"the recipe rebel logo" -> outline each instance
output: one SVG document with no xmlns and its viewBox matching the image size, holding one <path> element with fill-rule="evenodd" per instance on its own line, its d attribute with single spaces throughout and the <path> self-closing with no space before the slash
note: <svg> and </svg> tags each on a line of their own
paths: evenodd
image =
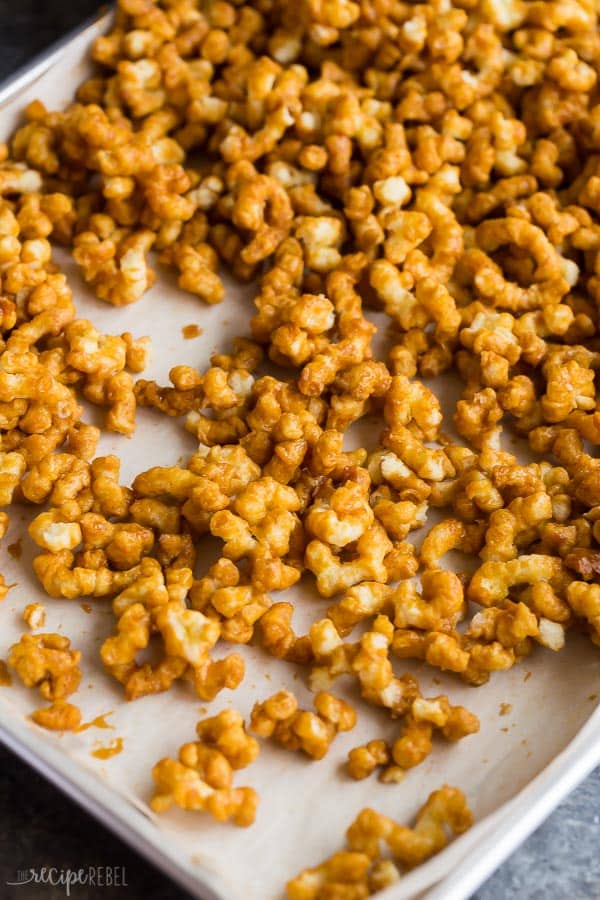
<svg viewBox="0 0 600 900">
<path fill-rule="evenodd" d="M 47 867 L 21 869 L 17 871 L 15 880 L 5 882 L 7 886 L 21 886 L 35 884 L 63 888 L 66 896 L 70 898 L 73 888 L 80 886 L 101 888 L 128 888 L 125 866 L 92 866 L 76 869 L 49 866 Z"/>
</svg>

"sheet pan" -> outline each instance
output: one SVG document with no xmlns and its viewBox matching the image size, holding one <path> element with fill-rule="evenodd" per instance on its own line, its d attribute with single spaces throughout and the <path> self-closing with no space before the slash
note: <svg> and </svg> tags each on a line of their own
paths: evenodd
<svg viewBox="0 0 600 900">
<path fill-rule="evenodd" d="M 391 737 L 398 728 L 382 712 L 358 703 L 359 723 L 352 732 L 338 737 L 326 759 L 317 764 L 264 743 L 258 761 L 237 776 L 237 783 L 254 785 L 261 798 L 256 824 L 250 830 L 218 825 L 201 815 L 176 810 L 157 818 L 149 809 L 152 764 L 164 755 L 175 755 L 180 744 L 193 738 L 195 723 L 208 708 L 184 687 L 126 704 L 119 686 L 102 671 L 97 649 L 114 624 L 109 602 L 96 600 L 88 613 L 76 601 L 49 600 L 39 588 L 29 565 L 35 550 L 25 531 L 33 510 L 23 507 L 12 512 L 10 533 L 0 548 L 0 567 L 9 583 L 17 582 L 0 609 L 0 658 L 25 628 L 21 616 L 24 605 L 37 599 L 47 606 L 47 629 L 65 633 L 84 654 L 84 678 L 75 699 L 88 723 L 101 714 L 112 727 L 56 736 L 33 725 L 26 717 L 39 704 L 37 695 L 17 685 L 0 689 L 0 739 L 196 897 L 208 900 L 275 900 L 282 897 L 285 880 L 342 846 L 344 830 L 362 806 L 369 805 L 408 823 L 429 792 L 447 782 L 466 791 L 478 824 L 439 855 L 381 894 L 382 900 L 461 900 L 469 895 L 600 761 L 600 714 L 597 692 L 600 681 L 600 655 L 587 639 L 573 634 L 560 655 L 539 648 L 526 662 L 478 689 L 418 666 L 412 666 L 426 695 L 446 693 L 481 716 L 481 732 L 456 746 L 440 744 L 424 764 L 408 773 L 401 785 L 381 785 L 374 779 L 353 783 L 340 769 L 349 749 L 375 736 Z M 211 308 L 178 290 L 171 274 L 162 271 L 156 284 L 138 304 L 117 310 L 96 300 L 85 286 L 67 252 L 54 251 L 73 288 L 79 313 L 108 333 L 148 334 L 153 338 L 154 356 L 145 375 L 165 383 L 170 366 L 183 362 L 203 368 L 213 350 L 226 348 L 231 337 L 244 331 L 252 310 L 252 286 L 242 287 L 226 277 L 227 301 Z M 0 141 L 19 123 L 22 106 L 37 96 L 51 108 L 62 108 L 91 69 L 86 53 L 94 37 L 108 27 L 105 15 L 0 88 Z M 146 410 L 138 410 L 138 429 L 131 439 L 103 434 L 99 453 L 115 453 L 122 458 L 122 480 L 128 481 L 144 467 L 171 464 L 194 451 L 195 442 L 178 423 Z M 223 692 L 209 707 L 211 713 L 233 706 L 248 715 L 253 703 L 283 686 L 295 691 L 302 702 L 311 703 L 300 671 L 246 647 L 247 677 L 236 693 Z M 298 605 L 297 628 L 323 615 L 328 604 L 303 585 L 289 590 Z M 102 761 L 91 754 L 120 736 L 124 751 Z M 183 340 L 181 328 L 195 322 L 204 332 L 195 340 Z M 353 437 L 358 443 L 373 439 L 373 423 L 368 423 Z M 446 379 L 436 387 L 449 401 L 457 388 Z M 20 541 L 23 557 L 17 561 L 6 553 L 7 545 Z M 340 679 L 334 691 L 355 701 L 351 686 Z M 385 320 L 374 314 L 382 342 L 385 338 Z M 201 564 L 207 568 L 213 548 L 208 545 Z"/>
</svg>

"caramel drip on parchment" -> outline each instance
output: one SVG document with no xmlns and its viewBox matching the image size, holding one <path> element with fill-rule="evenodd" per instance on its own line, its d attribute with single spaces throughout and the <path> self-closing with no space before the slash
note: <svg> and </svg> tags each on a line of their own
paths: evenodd
<svg viewBox="0 0 600 900">
<path fill-rule="evenodd" d="M 123 738 L 118 737 L 106 746 L 102 746 L 91 752 L 91 755 L 99 759 L 108 759 L 120 753 L 123 749 Z"/>
<path fill-rule="evenodd" d="M 85 731 L 92 727 L 103 729 L 114 729 L 115 726 L 106 721 L 106 717 L 114 713 L 110 711 L 98 716 L 89 722 L 83 723 L 75 730 L 77 733 Z"/>
</svg>

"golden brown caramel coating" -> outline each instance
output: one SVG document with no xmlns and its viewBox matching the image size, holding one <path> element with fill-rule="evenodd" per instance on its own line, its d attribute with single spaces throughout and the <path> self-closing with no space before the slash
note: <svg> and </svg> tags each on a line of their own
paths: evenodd
<svg viewBox="0 0 600 900">
<path fill-rule="evenodd" d="M 24 632 L 18 642 L 9 649 L 8 665 L 15 670 L 25 687 L 39 687 L 40 692 L 46 700 L 61 700 L 78 689 L 81 678 L 81 672 L 78 665 L 81 659 L 81 653 L 70 649 L 70 640 L 58 634 L 45 634 L 31 635 Z"/>
<path fill-rule="evenodd" d="M 36 630 L 45 626 L 46 614 L 45 607 L 40 603 L 31 603 L 26 606 L 23 612 L 23 619 L 31 630 Z"/>
<path fill-rule="evenodd" d="M 346 770 L 351 777 L 357 780 L 361 780 L 367 777 L 379 766 L 386 766 L 390 760 L 389 748 L 384 740 L 371 740 L 365 746 L 354 748 L 349 752 Z"/>
<path fill-rule="evenodd" d="M 232 819 L 237 826 L 247 827 L 254 822 L 258 800 L 256 792 L 251 787 L 225 788 L 213 788 L 203 779 L 201 774 L 194 768 L 176 760 L 165 758 L 157 763 L 151 772 L 155 783 L 155 793 L 151 801 L 151 807 L 156 812 L 164 812 L 173 804 L 187 810 L 206 811 L 220 823 Z"/>
<path fill-rule="evenodd" d="M 315 868 L 306 869 L 286 885 L 288 900 L 324 900 L 333 896 L 349 900 L 368 897 L 399 879 L 400 872 L 414 867 L 442 850 L 448 842 L 447 829 L 457 836 L 467 830 L 472 825 L 472 816 L 463 793 L 459 789 L 445 786 L 431 794 L 417 814 L 414 828 L 403 826 L 369 808 L 364 808 L 346 832 L 348 849 L 337 853 Z M 383 860 L 381 844 L 385 844 L 392 859 Z"/>
<path fill-rule="evenodd" d="M 285 748 L 291 750 L 301 750 L 315 760 L 323 758 L 327 753 L 336 733 L 351 730 L 356 722 L 356 713 L 348 703 L 323 690 L 317 694 L 314 702 L 317 713 L 300 709 L 294 694 L 283 690 L 255 706 L 252 711 L 250 727 L 253 732 L 265 738 L 272 738 Z"/>
<path fill-rule="evenodd" d="M 259 743 L 246 733 L 243 716 L 235 710 L 225 710 L 215 716 L 201 720 L 197 725 L 198 741 L 183 744 L 179 750 L 178 759 L 164 758 L 153 767 L 152 774 L 155 784 L 155 792 L 150 805 L 157 812 L 163 812 L 174 804 L 186 810 L 205 810 L 218 821 L 233 820 L 237 826 L 248 826 L 253 823 L 258 801 L 257 793 L 250 787 L 237 788 L 233 786 L 234 771 L 246 767 L 259 755 Z"/>
</svg>

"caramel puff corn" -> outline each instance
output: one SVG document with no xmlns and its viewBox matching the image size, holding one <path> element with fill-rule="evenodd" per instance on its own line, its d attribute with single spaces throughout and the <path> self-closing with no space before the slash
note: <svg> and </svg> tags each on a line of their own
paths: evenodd
<svg viewBox="0 0 600 900">
<path fill-rule="evenodd" d="M 69 638 L 56 634 L 40 634 L 32 635 L 25 633 L 9 650 L 8 665 L 15 670 L 20 679 L 26 687 L 38 687 L 44 699 L 51 701 L 51 705 L 34 711 L 31 717 L 34 722 L 44 728 L 51 730 L 72 730 L 80 726 L 81 714 L 78 707 L 66 701 L 66 697 L 75 692 L 80 684 L 81 674 L 79 667 L 82 653 L 71 649 Z M 43 607 L 39 604 L 30 604 L 29 610 L 33 606 L 40 606 L 43 614 Z M 31 615 L 26 618 L 31 627 L 37 627 L 31 624 Z M 39 627 L 43 627 L 43 621 L 39 621 Z M 33 609 L 32 616 L 37 612 Z"/>
<path fill-rule="evenodd" d="M 221 629 L 218 620 L 209 618 L 198 610 L 187 608 L 179 593 L 182 586 L 184 598 L 193 583 L 192 571 L 186 567 L 169 571 L 166 579 L 158 561 L 145 557 L 135 580 L 113 598 L 113 610 L 117 618 L 116 632 L 103 643 L 101 650 L 101 658 L 108 671 L 124 685 L 127 698 L 134 699 L 147 694 L 168 690 L 175 680 L 185 678 L 192 682 L 199 696 L 206 700 L 213 699 L 221 689 L 237 687 L 243 677 L 244 665 L 240 655 L 232 654 L 222 660 L 212 660 L 210 652 L 220 638 Z M 153 634 L 158 634 L 162 640 L 163 658 L 154 665 L 138 662 L 139 653 L 148 646 Z"/>
<path fill-rule="evenodd" d="M 417 681 L 411 675 L 395 676 L 389 654 L 395 627 L 386 615 L 377 615 L 372 625 L 357 642 L 344 642 L 332 621 L 327 618 L 314 623 L 309 630 L 309 641 L 312 653 L 309 683 L 312 690 L 322 690 L 330 687 L 334 680 L 341 675 L 351 675 L 357 680 L 361 695 L 366 701 L 389 710 L 391 715 L 395 717 L 402 715 L 410 708 L 410 703 L 419 693 Z"/>
<path fill-rule="evenodd" d="M 236 710 L 226 710 L 213 717 L 202 720 L 196 725 L 199 741 L 187 743 L 181 746 L 177 760 L 168 758 L 160 760 L 153 768 L 152 774 L 155 784 L 155 792 L 150 805 L 155 812 L 164 812 L 173 804 L 187 810 L 205 810 L 218 821 L 223 822 L 232 819 L 237 826 L 248 826 L 253 823 L 258 801 L 255 791 L 249 787 L 233 788 L 233 771 L 247 766 L 257 757 L 259 750 L 258 742 L 246 733 L 242 716 Z"/>
<path fill-rule="evenodd" d="M 493 672 L 507 670 L 530 654 L 536 643 L 556 652 L 563 648 L 572 613 L 568 603 L 557 595 L 550 584 L 540 583 L 522 590 L 519 602 L 507 600 L 500 606 L 492 606 L 475 612 L 462 633 L 453 629 L 429 631 L 400 627 L 395 630 L 391 645 L 392 652 L 401 658 L 422 658 L 434 667 L 459 674 L 462 679 L 473 685 L 485 684 Z"/>
<path fill-rule="evenodd" d="M 46 618 L 46 610 L 42 603 L 30 603 L 25 608 L 23 612 L 23 619 L 31 630 L 36 630 L 44 627 Z"/>
<path fill-rule="evenodd" d="M 31 635 L 26 633 L 21 635 L 20 641 L 10 648 L 8 659 L 9 666 L 14 669 L 26 687 L 38 687 L 43 697 L 48 700 L 61 700 L 77 690 L 81 679 L 81 672 L 78 665 L 81 659 L 81 653 L 70 649 L 70 639 L 56 634 L 43 634 Z"/>
<path fill-rule="evenodd" d="M 417 814 L 414 828 L 403 826 L 371 809 L 364 808 L 346 832 L 347 849 L 336 853 L 317 867 L 305 870 L 286 885 L 288 900 L 325 900 L 330 896 L 366 898 L 398 881 L 403 871 L 409 870 L 439 852 L 447 845 L 450 834 L 459 835 L 471 826 L 473 817 L 463 793 L 457 788 L 445 786 L 431 794 Z M 389 858 L 382 857 L 382 843 L 389 851 Z"/>
<path fill-rule="evenodd" d="M 288 691 L 281 691 L 264 701 L 256 704 L 251 713 L 250 729 L 259 736 L 273 739 L 288 750 L 301 750 L 310 757 L 317 760 L 325 756 L 333 739 L 338 732 L 351 730 L 356 723 L 356 713 L 349 704 L 329 693 L 322 691 L 317 694 L 314 701 L 317 713 L 300 709 L 294 695 Z"/>
<path fill-rule="evenodd" d="M 4 248 L 3 262 L 5 298 L 3 302 L 2 329 L 4 336 L 1 350 L 2 366 L 0 390 L 5 411 L 13 411 L 9 419 L 2 418 L 3 444 L 9 450 L 21 449 L 25 462 L 39 460 L 68 440 L 77 437 L 82 411 L 72 387 L 78 386 L 88 401 L 109 408 L 106 423 L 110 430 L 132 433 L 135 408 L 131 372 L 138 372 L 146 365 L 148 339 L 135 340 L 128 332 L 119 337 L 100 334 L 88 320 L 77 319 L 70 288 L 51 260 L 51 252 L 46 233 L 26 239 L 31 230 L 32 203 L 36 200 L 55 210 L 60 204 L 53 202 L 64 195 L 28 195 L 19 201 L 21 209 L 16 213 L 5 204 L 0 211 Z M 18 293 L 23 299 L 23 310 L 17 317 L 15 302 Z M 94 455 L 88 440 L 83 456 Z M 83 432 L 90 436 L 90 426 L 83 426 Z"/>
<path fill-rule="evenodd" d="M 369 776 L 376 768 L 381 768 L 379 780 L 388 783 L 401 781 L 405 771 L 423 762 L 432 750 L 432 736 L 438 734 L 448 741 L 457 741 L 479 730 L 479 720 L 473 713 L 460 706 L 451 706 L 446 696 L 434 698 L 415 697 L 405 718 L 400 735 L 390 747 L 383 740 L 372 740 L 365 746 L 355 748 L 349 752 L 346 770 L 357 781 Z"/>
<path fill-rule="evenodd" d="M 192 607 L 221 620 L 221 637 L 228 642 L 237 643 L 248 643 L 253 636 L 255 624 L 263 619 L 271 607 L 270 596 L 256 588 L 252 583 L 243 583 L 242 574 L 236 565 L 229 559 L 221 558 L 208 571 L 207 575 L 194 582 L 190 591 L 190 600 Z"/>
</svg>

